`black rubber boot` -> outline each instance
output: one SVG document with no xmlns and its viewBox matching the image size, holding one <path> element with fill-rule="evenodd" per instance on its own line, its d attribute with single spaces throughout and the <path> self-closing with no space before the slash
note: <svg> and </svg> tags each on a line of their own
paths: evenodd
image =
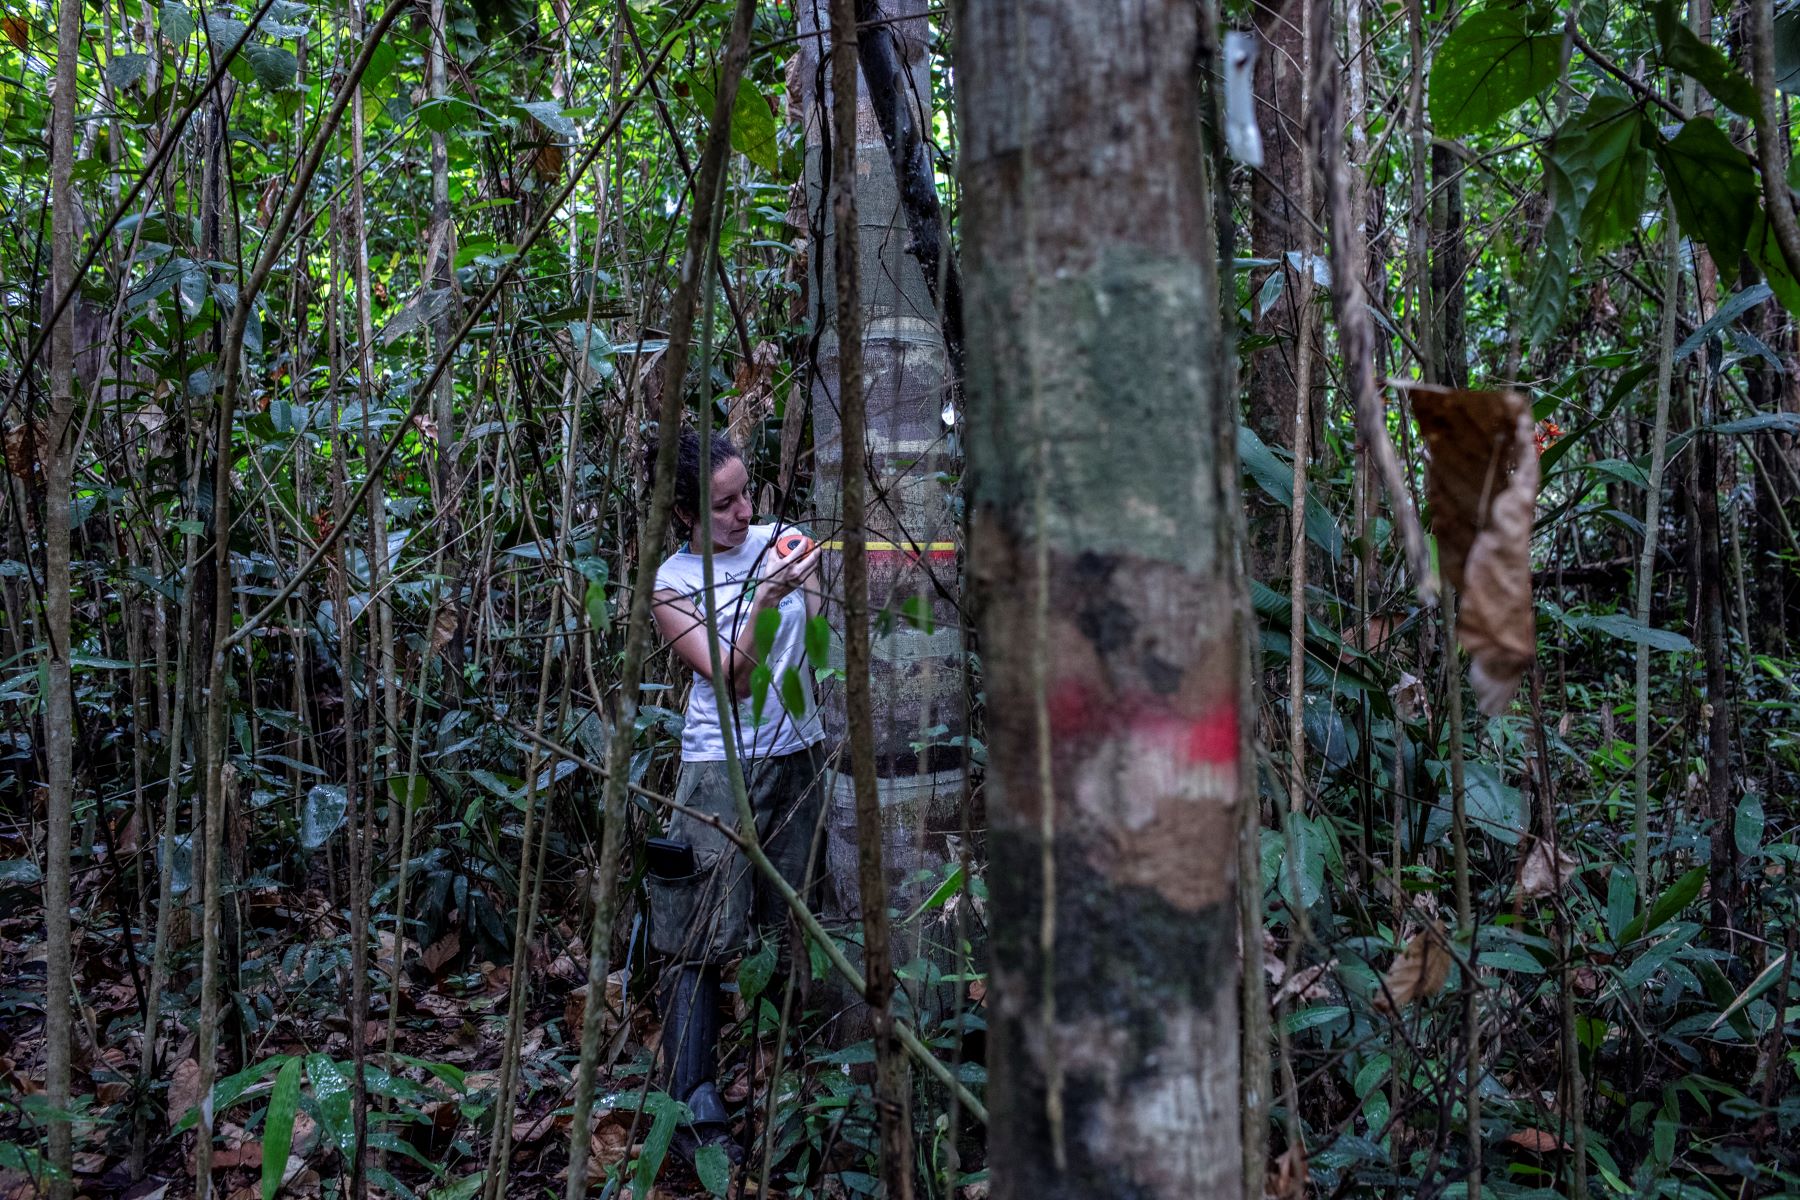
<svg viewBox="0 0 1800 1200">
<path fill-rule="evenodd" d="M 666 985 L 663 1024 L 669 1094 L 687 1103 L 694 1121 L 677 1129 L 670 1147 L 690 1164 L 701 1145 L 717 1145 L 734 1165 L 743 1159 L 742 1149 L 730 1137 L 728 1110 L 715 1084 L 717 1041 L 720 1033 L 719 978 L 716 967 L 680 967 Z"/>
</svg>

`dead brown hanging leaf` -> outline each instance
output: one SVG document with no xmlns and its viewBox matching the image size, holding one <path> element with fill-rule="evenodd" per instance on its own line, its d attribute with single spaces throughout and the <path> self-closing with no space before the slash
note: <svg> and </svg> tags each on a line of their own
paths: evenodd
<svg viewBox="0 0 1800 1200">
<path fill-rule="evenodd" d="M 1413 1001 L 1427 999 L 1443 988 L 1450 972 L 1451 961 L 1443 925 L 1435 921 L 1414 935 L 1387 974 L 1374 999 L 1374 1007 L 1379 1011 L 1396 1014 Z"/>
<path fill-rule="evenodd" d="M 1265 1180 L 1265 1200 L 1305 1200 L 1309 1173 L 1308 1164 L 1304 1146 L 1297 1142 L 1292 1144 L 1275 1160 Z"/>
<path fill-rule="evenodd" d="M 1471 657 L 1471 680 L 1481 712 L 1495 716 L 1510 702 L 1535 652 L 1535 620 L 1531 595 L 1530 542 L 1539 476 L 1530 403 L 1525 395 L 1511 391 L 1467 391 L 1411 384 L 1411 401 L 1430 456 L 1429 493 L 1443 572 L 1460 593 L 1457 621 L 1458 640 Z"/>
<path fill-rule="evenodd" d="M 737 446 L 747 445 L 756 426 L 770 415 L 774 408 L 774 372 L 781 360 L 781 351 L 774 342 L 763 341 L 754 347 L 749 358 L 739 362 L 734 372 L 734 387 L 738 394 L 731 406 L 728 434 Z"/>
<path fill-rule="evenodd" d="M 1521 863 L 1516 894 L 1521 899 L 1538 899 L 1560 893 L 1579 868 L 1579 861 L 1540 837 L 1534 841 L 1530 850 Z"/>
</svg>

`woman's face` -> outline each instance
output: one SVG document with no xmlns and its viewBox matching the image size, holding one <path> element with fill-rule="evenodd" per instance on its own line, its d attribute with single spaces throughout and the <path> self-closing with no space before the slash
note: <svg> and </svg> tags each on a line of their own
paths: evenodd
<svg viewBox="0 0 1800 1200">
<path fill-rule="evenodd" d="M 734 458 L 727 461 L 713 473 L 711 484 L 711 533 L 715 550 L 722 551 L 736 549 L 745 542 L 753 515 L 750 493 L 750 480 L 746 465 L 742 460 Z"/>
</svg>

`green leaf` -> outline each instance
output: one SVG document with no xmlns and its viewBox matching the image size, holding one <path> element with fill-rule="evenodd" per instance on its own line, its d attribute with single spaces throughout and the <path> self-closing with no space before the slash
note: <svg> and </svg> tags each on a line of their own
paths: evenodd
<svg viewBox="0 0 1800 1200">
<path fill-rule="evenodd" d="M 695 1172 L 703 1186 L 712 1196 L 724 1198 L 727 1194 L 731 1175 L 729 1161 L 724 1150 L 716 1144 L 707 1144 L 699 1147 L 695 1152 L 694 1163 Z"/>
<path fill-rule="evenodd" d="M 1546 193 L 1550 203 L 1544 233 L 1542 262 L 1528 294 L 1525 333 L 1533 346 L 1542 345 L 1560 323 L 1578 261 L 1577 244 L 1580 213 L 1592 188 L 1592 171 L 1572 165 L 1553 150 L 1545 156 Z"/>
<path fill-rule="evenodd" d="M 223 55 L 245 37 L 248 27 L 245 22 L 216 12 L 209 12 L 206 16 L 204 24 L 206 35 L 214 54 Z"/>
<path fill-rule="evenodd" d="M 1670 652 L 1693 651 L 1694 647 L 1690 639 L 1677 632 L 1649 627 L 1622 613 L 1578 618 L 1579 627 L 1599 631 L 1617 639 L 1649 646 L 1654 649 Z"/>
<path fill-rule="evenodd" d="M 644 1200 L 650 1193 L 655 1180 L 660 1171 L 678 1122 L 686 1107 L 665 1095 L 658 1094 L 647 1098 L 645 1106 L 653 1109 L 654 1117 L 633 1175 L 632 1188 L 635 1200 Z"/>
<path fill-rule="evenodd" d="M 164 0 L 160 12 L 160 28 L 163 38 L 179 47 L 189 39 L 197 29 L 197 23 L 187 8 L 170 0 Z"/>
<path fill-rule="evenodd" d="M 369 63 L 362 77 L 361 85 L 365 91 L 372 91 L 390 76 L 398 61 L 397 53 L 389 43 L 383 42 L 377 46 L 371 54 Z"/>
<path fill-rule="evenodd" d="M 1579 226 L 1581 245 L 1590 256 L 1628 237 L 1637 227 L 1642 210 L 1650 156 L 1642 144 L 1643 113 L 1633 101 L 1617 95 L 1596 95 L 1570 129 L 1558 134 L 1553 151 L 1587 182 L 1587 193 L 1580 206 Z"/>
<path fill-rule="evenodd" d="M 796 721 L 803 720 L 807 712 L 807 697 L 803 680 L 797 669 L 789 667 L 781 676 L 781 698 L 783 706 Z"/>
<path fill-rule="evenodd" d="M 730 134 L 732 146 L 772 178 L 781 174 L 780 152 L 774 115 L 767 101 L 754 85 L 746 79 L 740 86 L 733 105 Z M 703 120 L 711 120 L 715 101 L 715 75 L 690 74 L 683 79 L 688 89 L 690 105 L 696 107 Z"/>
<path fill-rule="evenodd" d="M 1746 312 L 1770 298 L 1773 290 L 1766 284 L 1755 284 L 1734 294 L 1718 307 L 1713 316 L 1697 329 L 1677 347 L 1674 353 L 1674 360 L 1679 361 L 1693 354 L 1709 339 Z"/>
<path fill-rule="evenodd" d="M 1774 18 L 1774 45 L 1775 85 L 1778 90 L 1789 95 L 1800 89 L 1800 9 L 1789 9 Z"/>
<path fill-rule="evenodd" d="M 764 990 L 773 977 L 777 961 L 775 944 L 772 940 L 764 939 L 755 953 L 742 959 L 738 973 L 737 982 L 740 995 L 746 1003 L 752 1003 Z"/>
<path fill-rule="evenodd" d="M 0 887 L 12 887 L 27 888 L 34 887 L 42 882 L 42 871 L 33 859 L 11 859 L 0 861 Z"/>
<path fill-rule="evenodd" d="M 257 44 L 251 44 L 244 47 L 241 53 L 250 66 L 253 75 L 257 82 L 272 90 L 282 90 L 291 86 L 297 73 L 297 59 L 293 53 L 282 47 Z"/>
<path fill-rule="evenodd" d="M 1620 935 L 1629 925 L 1637 908 L 1637 891 L 1635 878 L 1629 871 L 1616 866 L 1609 877 L 1606 914 L 1608 936 L 1616 942 L 1620 940 Z"/>
<path fill-rule="evenodd" d="M 104 73 L 108 81 L 116 90 L 128 88 L 146 75 L 151 63 L 150 55 L 141 53 L 128 53 L 118 55 L 108 62 Z"/>
<path fill-rule="evenodd" d="M 1522 793 L 1502 780 L 1496 769 L 1486 763 L 1470 762 L 1465 765 L 1465 809 L 1468 816 L 1483 832 L 1509 845 L 1516 845 L 1525 831 L 1526 809 Z"/>
<path fill-rule="evenodd" d="M 345 821 L 348 809 L 348 796 L 342 787 L 329 784 L 317 784 L 309 790 L 301 807 L 300 842 L 304 849 L 313 850 L 320 848 Z"/>
<path fill-rule="evenodd" d="M 1752 416 L 1714 424 L 1708 427 L 1712 432 L 1723 435 L 1739 435 L 1769 432 L 1781 432 L 1791 434 L 1800 434 L 1800 413 L 1782 411 L 1761 413 Z"/>
<path fill-rule="evenodd" d="M 1717 124 L 1707 117 L 1697 117 L 1686 122 L 1672 140 L 1658 139 L 1656 155 L 1683 231 L 1703 242 L 1722 271 L 1734 272 L 1747 245 L 1757 206 L 1758 187 L 1755 172 L 1748 157 L 1734 145 Z"/>
<path fill-rule="evenodd" d="M 935 628 L 929 600 L 924 595 L 914 594 L 905 598 L 902 604 L 902 614 L 907 624 L 912 628 L 929 636 L 933 633 Z"/>
<path fill-rule="evenodd" d="M 1759 793 L 1751 792 L 1743 796 L 1736 807 L 1734 818 L 1734 838 L 1738 853 L 1748 859 L 1760 855 L 1766 820 L 1762 798 Z"/>
<path fill-rule="evenodd" d="M 756 615 L 754 630 L 754 642 L 756 653 L 759 659 L 767 660 L 772 649 L 782 621 L 781 613 L 777 607 L 763 610 Z"/>
<path fill-rule="evenodd" d="M 1661 45 L 1661 59 L 1664 64 L 1676 68 L 1702 85 L 1710 94 L 1735 112 L 1754 119 L 1759 107 L 1755 90 L 1749 78 L 1729 62 L 1717 46 L 1702 41 L 1682 19 L 1672 0 L 1660 0 L 1653 9 L 1657 38 Z"/>
<path fill-rule="evenodd" d="M 273 1200 L 282 1179 L 291 1145 L 298 1103 L 301 1065 L 299 1059 L 288 1059 L 278 1072 L 263 1128 L 261 1194 L 263 1200 Z"/>
<path fill-rule="evenodd" d="M 1671 885 L 1647 912 L 1636 917 L 1621 931 L 1618 940 L 1622 946 L 1654 931 L 1680 913 L 1697 897 L 1706 878 L 1707 868 L 1702 866 L 1692 869 Z"/>
<path fill-rule="evenodd" d="M 561 137 L 572 138 L 576 136 L 578 131 L 575 122 L 563 114 L 563 107 L 559 101 L 551 101 L 518 102 L 518 107 L 530 115 L 546 130 Z"/>
<path fill-rule="evenodd" d="M 752 670 L 750 678 L 750 696 L 752 707 L 752 724 L 759 727 L 762 723 L 768 695 L 773 683 L 773 672 L 766 664 L 759 663 Z"/>
<path fill-rule="evenodd" d="M 1238 429 L 1238 450 L 1241 467 L 1268 496 L 1284 507 L 1292 508 L 1292 466 L 1282 461 L 1248 426 L 1240 425 Z M 1343 538 L 1336 522 L 1309 488 L 1306 497 L 1305 527 L 1308 539 L 1336 560 L 1343 556 Z"/>
<path fill-rule="evenodd" d="M 1791 314 L 1800 315 L 1800 280 L 1789 267 L 1774 230 L 1760 204 L 1756 210 L 1748 240 L 1748 252 L 1766 282 L 1786 310 Z"/>
<path fill-rule="evenodd" d="M 610 623 L 604 583 L 589 583 L 585 594 L 585 606 L 591 628 L 598 633 L 604 631 Z"/>
<path fill-rule="evenodd" d="M 307 1054 L 305 1061 L 306 1071 L 320 1115 L 320 1124 L 328 1139 L 345 1155 L 353 1154 L 355 1134 L 351 1118 L 352 1099 L 350 1086 L 333 1060 L 324 1053 Z"/>
<path fill-rule="evenodd" d="M 830 624 L 823 615 L 810 618 L 805 627 L 805 649 L 809 665 L 816 669 L 824 668 L 829 665 L 830 642 Z"/>
<path fill-rule="evenodd" d="M 1330 846 L 1328 833 L 1307 816 L 1295 813 L 1288 818 L 1293 824 L 1291 853 L 1286 846 L 1287 838 L 1282 838 L 1283 850 L 1277 878 L 1277 891 L 1292 910 L 1301 911 L 1311 908 L 1323 895 L 1326 876 L 1327 858 Z"/>
<path fill-rule="evenodd" d="M 1528 100 L 1547 93 L 1560 76 L 1561 34 L 1534 34 L 1527 28 L 1525 10 L 1495 5 L 1464 19 L 1445 40 L 1432 66 L 1429 82 L 1429 107 L 1434 130 L 1439 136 L 1454 137 L 1487 128 Z"/>
</svg>

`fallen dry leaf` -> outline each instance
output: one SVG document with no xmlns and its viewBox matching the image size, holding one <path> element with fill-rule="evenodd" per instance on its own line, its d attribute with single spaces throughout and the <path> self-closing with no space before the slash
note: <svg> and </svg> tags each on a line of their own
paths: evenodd
<svg viewBox="0 0 1800 1200">
<path fill-rule="evenodd" d="M 1515 1130 L 1503 1140 L 1533 1153 L 1546 1153 L 1566 1149 L 1566 1145 L 1556 1136 L 1548 1131 L 1532 1128 Z"/>
<path fill-rule="evenodd" d="M 1449 975 L 1451 959 L 1445 940 L 1446 935 L 1440 923 L 1434 922 L 1414 935 L 1384 978 L 1382 987 L 1375 996 L 1374 1005 L 1378 1011 L 1396 1013 L 1414 1000 L 1427 999 L 1442 989 Z"/>
<path fill-rule="evenodd" d="M 1579 868 L 1579 862 L 1549 842 L 1541 838 L 1535 839 L 1520 868 L 1517 889 L 1518 897 L 1525 899 L 1537 899 L 1560 893 Z"/>
<path fill-rule="evenodd" d="M 1530 542 L 1539 476 L 1529 399 L 1513 391 L 1468 391 L 1412 385 L 1413 407 L 1430 456 L 1429 492 L 1443 572 L 1460 593 L 1457 617 L 1458 640 L 1471 657 L 1471 680 L 1481 712 L 1498 715 L 1511 700 L 1535 651 L 1535 620 L 1531 596 Z"/>
<path fill-rule="evenodd" d="M 1338 965 L 1335 958 L 1327 962 L 1298 970 L 1277 989 L 1270 1001 L 1271 1008 L 1277 1007 L 1290 998 L 1306 1001 L 1324 999 L 1329 992 L 1323 981 L 1324 977 Z"/>
<path fill-rule="evenodd" d="M 420 956 L 419 962 L 422 969 L 435 978 L 454 960 L 460 951 L 460 940 L 458 932 L 453 929 L 425 949 Z"/>
<path fill-rule="evenodd" d="M 172 1073 L 168 1094 L 168 1113 L 171 1126 L 177 1123 L 198 1104 L 201 1096 L 201 1068 L 196 1058 L 186 1058 L 177 1064 Z"/>
</svg>

